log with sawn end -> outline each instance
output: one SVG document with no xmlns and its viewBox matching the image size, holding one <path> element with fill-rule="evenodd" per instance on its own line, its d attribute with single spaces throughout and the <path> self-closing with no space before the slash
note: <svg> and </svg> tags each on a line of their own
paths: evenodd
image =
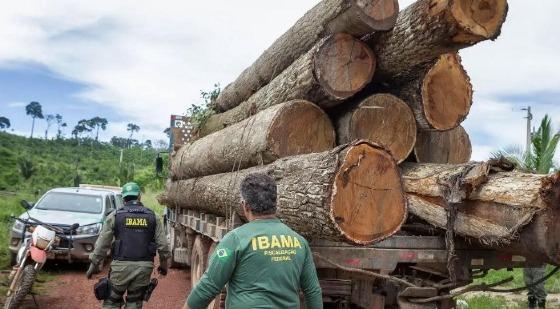
<svg viewBox="0 0 560 309">
<path fill-rule="evenodd" d="M 220 111 L 228 110 L 247 100 L 252 95 L 279 75 L 297 59 L 308 51 L 323 38 L 335 33 L 344 32 L 358 38 L 376 31 L 390 30 L 394 25 L 399 11 L 398 0 L 323 0 L 310 10 L 302 17 L 287 31 L 274 42 L 268 49 L 264 51 L 254 63 L 243 71 L 234 81 L 224 88 L 215 101 L 216 109 Z"/>
<path fill-rule="evenodd" d="M 493 40 L 497 38 L 501 31 L 501 27 L 506 18 L 508 7 L 507 0 L 418 0 L 400 12 L 394 28 L 386 32 L 379 32 L 372 35 L 367 41 L 379 60 L 374 81 L 404 81 L 414 77 L 418 66 L 432 61 L 443 54 L 456 51 L 488 39 Z"/>
<path fill-rule="evenodd" d="M 389 153 L 380 147 L 365 141 L 361 141 L 351 145 L 341 146 L 327 152 L 307 154 L 279 159 L 268 165 L 254 167 L 234 172 L 176 181 L 168 183 L 166 193 L 161 201 L 171 206 L 191 209 L 228 217 L 233 211 L 241 216 L 239 186 L 245 176 L 252 173 L 264 173 L 273 177 L 277 183 L 277 216 L 293 229 L 308 239 L 344 240 L 352 243 L 367 244 L 386 238 L 399 230 L 406 217 L 406 204 L 400 175 L 396 163 Z"/>
<path fill-rule="evenodd" d="M 343 103 L 370 82 L 375 70 L 375 58 L 369 47 L 359 40 L 345 33 L 337 33 L 326 38 L 317 43 L 310 51 L 300 57 L 272 81 L 236 107 L 219 114 L 212 115 L 198 129 L 198 136 L 201 137 L 222 129 L 249 117 L 271 106 L 295 99 L 302 99 L 311 101 L 323 108 L 329 108 Z"/>
<path fill-rule="evenodd" d="M 354 107 L 347 111 L 338 114 L 335 121 L 337 133 L 337 144 L 345 144 L 358 139 L 368 140 L 375 143 L 383 145 L 391 152 L 397 162 L 399 163 L 406 159 L 411 152 L 415 144 L 417 131 L 415 119 L 411 109 L 400 99 L 390 94 L 375 94 L 361 101 Z"/>
<path fill-rule="evenodd" d="M 249 118 L 199 139 L 181 147 L 173 156 L 171 162 L 171 178 L 177 180 L 228 172 L 273 162 L 278 158 L 307 153 L 321 152 L 331 149 L 335 146 L 335 133 L 330 120 L 323 110 L 311 102 L 300 100 L 295 100 L 273 106 Z"/>
<path fill-rule="evenodd" d="M 416 142 L 414 149 L 414 156 L 417 163 L 436 163 L 457 164 L 466 163 L 471 159 L 472 148 L 469 136 L 462 126 L 459 126 L 451 130 L 445 131 L 418 131 Z"/>
</svg>

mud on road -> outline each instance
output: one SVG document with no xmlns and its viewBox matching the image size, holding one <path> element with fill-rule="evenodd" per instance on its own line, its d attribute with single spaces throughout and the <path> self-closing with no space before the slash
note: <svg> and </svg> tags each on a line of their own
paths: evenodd
<svg viewBox="0 0 560 309">
<path fill-rule="evenodd" d="M 101 308 L 101 302 L 96 299 L 93 293 L 93 287 L 99 278 L 106 276 L 108 268 L 107 266 L 102 273 L 95 275 L 90 281 L 84 276 L 87 268 L 87 264 L 80 265 L 60 265 L 49 267 L 45 270 L 56 276 L 55 278 L 41 284 L 39 291 L 40 295 L 35 296 L 39 308 L 58 309 L 78 309 Z M 144 304 L 144 308 L 148 309 L 163 308 L 182 308 L 191 286 L 190 281 L 190 271 L 183 269 L 170 269 L 167 276 L 159 279 L 159 283 L 149 302 Z M 25 303 L 22 308 L 26 309 L 37 308 L 33 302 L 32 297 L 28 296 Z"/>
</svg>

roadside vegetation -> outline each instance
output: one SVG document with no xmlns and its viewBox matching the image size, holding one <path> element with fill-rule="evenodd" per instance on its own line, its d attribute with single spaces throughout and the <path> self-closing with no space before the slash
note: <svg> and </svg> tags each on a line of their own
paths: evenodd
<svg viewBox="0 0 560 309">
<path fill-rule="evenodd" d="M 155 174 L 154 162 L 158 149 L 139 145 L 125 146 L 95 141 L 95 138 L 69 139 L 32 139 L 0 131 L 0 190 L 0 244 L 0 269 L 4 269 L 9 266 L 8 237 L 12 222 L 9 216 L 22 214 L 23 208 L 19 205 L 22 199 L 34 202 L 45 192 L 52 188 L 73 186 L 77 183 L 82 183 L 119 186 L 129 181 L 137 181 L 144 192 L 144 200 L 159 213 L 163 213 L 163 207 L 157 204 L 156 196 L 163 188 L 165 178 L 157 178 Z M 123 154 L 121 162 L 121 150 Z"/>
</svg>

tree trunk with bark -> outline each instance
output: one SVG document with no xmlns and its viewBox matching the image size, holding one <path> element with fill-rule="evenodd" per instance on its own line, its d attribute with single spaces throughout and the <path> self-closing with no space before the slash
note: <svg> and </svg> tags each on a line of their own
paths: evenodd
<svg viewBox="0 0 560 309">
<path fill-rule="evenodd" d="M 391 29 L 395 23 L 399 8 L 397 0 L 324 0 L 311 9 L 269 47 L 253 64 L 244 70 L 236 80 L 223 89 L 216 100 L 215 104 L 218 111 L 224 111 L 232 108 L 245 101 L 257 91 L 275 78 L 297 59 L 304 54 L 323 38 L 335 33 L 344 32 L 358 38 L 375 31 Z"/>
<path fill-rule="evenodd" d="M 472 98 L 473 92 L 469 77 L 461 65 L 461 60 L 457 53 L 448 53 L 441 56 L 427 65 L 415 72 L 416 75 L 409 81 L 404 84 L 393 86 L 391 92 L 406 102 L 413 110 L 419 130 L 439 130 L 443 131 L 455 128 L 465 119 L 469 112 L 472 104 Z"/>
<path fill-rule="evenodd" d="M 472 148 L 469 136 L 462 126 L 459 126 L 454 129 L 446 131 L 419 131 L 417 135 L 416 142 L 414 149 L 414 154 L 416 162 L 421 163 L 436 163 L 459 164 L 468 162 L 471 158 Z"/>
<path fill-rule="evenodd" d="M 339 33 L 321 40 L 307 53 L 298 59 L 272 81 L 245 101 L 234 108 L 220 114 L 213 115 L 199 128 L 198 133 L 200 137 L 204 136 L 247 118 L 254 114 L 271 106 L 291 100 L 298 99 L 309 100 L 324 108 L 335 106 L 342 103 L 359 91 L 370 82 L 375 70 L 375 57 L 367 45 L 347 34 Z"/>
<path fill-rule="evenodd" d="M 456 165 L 405 163 L 401 165 L 405 190 L 408 200 L 409 212 L 435 226 L 447 229 L 447 213 L 451 207 L 456 207 L 457 215 L 454 224 L 454 231 L 459 235 L 475 238 L 487 245 L 501 245 L 511 243 L 523 229 L 533 218 L 536 214 L 549 209 L 555 209 L 560 201 L 560 181 L 557 175 L 542 175 L 514 172 L 496 171 L 495 167 L 485 163 L 472 163 Z M 556 234 L 554 242 L 560 242 L 560 234 Z"/>
<path fill-rule="evenodd" d="M 302 100 L 296 100 L 273 106 L 247 119 L 181 147 L 171 159 L 171 179 L 184 179 L 233 171 L 261 164 L 268 164 L 280 158 L 294 155 L 326 151 L 335 147 L 335 132 L 330 120 L 326 114 L 317 106 L 310 102 Z"/>
<path fill-rule="evenodd" d="M 397 162 L 399 163 L 406 159 L 411 152 L 415 144 L 417 131 L 414 116 L 410 108 L 400 99 L 390 94 L 376 94 L 366 98 L 353 108 L 339 115 L 336 120 L 337 140 L 338 144 L 345 144 L 358 139 L 368 140 L 375 143 L 385 146 L 391 153 Z"/>
<path fill-rule="evenodd" d="M 243 178 L 252 173 L 264 173 L 273 177 L 277 184 L 277 216 L 293 229 L 308 239 L 325 239 L 337 241 L 344 240 L 360 244 L 368 244 L 386 238 L 399 230 L 406 217 L 406 205 L 400 176 L 396 163 L 389 153 L 380 147 L 363 141 L 351 145 L 341 146 L 326 152 L 301 155 L 280 159 L 268 165 L 255 167 L 234 172 L 172 182 L 168 183 L 166 193 L 161 201 L 170 206 L 192 209 L 224 216 L 229 215 L 235 211 L 238 215 L 244 216 L 239 207 L 241 201 L 239 189 Z"/>
<path fill-rule="evenodd" d="M 406 81 L 414 78 L 418 66 L 432 61 L 443 54 L 456 51 L 488 39 L 493 40 L 499 36 L 502 25 L 506 18 L 508 7 L 507 0 L 419 0 L 414 3 L 399 13 L 395 26 L 391 31 L 374 33 L 367 41 L 372 48 L 378 59 L 378 66 L 375 77 L 375 81 Z"/>
<path fill-rule="evenodd" d="M 560 255 L 558 249 L 560 246 L 560 220 L 560 207 L 551 207 L 535 215 L 532 221 L 520 231 L 519 238 L 508 246 L 500 247 L 500 249 L 514 254 L 518 254 L 535 260 L 539 260 L 545 263 L 560 265 Z"/>
</svg>

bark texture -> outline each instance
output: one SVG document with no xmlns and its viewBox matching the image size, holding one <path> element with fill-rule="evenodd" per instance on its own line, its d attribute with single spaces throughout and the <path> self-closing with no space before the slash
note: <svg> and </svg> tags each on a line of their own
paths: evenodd
<svg viewBox="0 0 560 309">
<path fill-rule="evenodd" d="M 465 119 L 469 112 L 472 104 L 472 98 L 473 92 L 469 77 L 461 65 L 461 60 L 457 53 L 447 53 L 437 58 L 437 59 L 416 72 L 414 77 L 408 82 L 400 86 L 392 87 L 392 92 L 406 102 L 413 110 L 419 129 L 426 130 L 447 130 L 455 128 Z"/>
<path fill-rule="evenodd" d="M 518 239 L 509 245 L 501 247 L 502 250 L 517 254 L 547 263 L 556 265 L 560 265 L 560 251 L 557 249 L 560 248 L 560 222 L 560 207 L 551 207 L 537 214 L 529 224 L 520 231 Z"/>
<path fill-rule="evenodd" d="M 527 225 L 536 214 L 544 210 L 556 208 L 560 200 L 560 183 L 557 176 L 530 174 L 514 172 L 495 171 L 494 167 L 486 163 L 474 163 L 454 165 L 405 163 L 401 164 L 405 190 L 408 199 L 410 212 L 435 226 L 446 229 L 447 223 L 447 214 L 450 204 L 456 204 L 458 211 L 454 227 L 456 233 L 463 236 L 473 237 L 488 245 L 509 243 L 515 239 L 523 226 Z"/>
<path fill-rule="evenodd" d="M 446 131 L 418 131 L 416 142 L 414 150 L 416 161 L 420 163 L 439 163 L 458 164 L 467 162 L 471 159 L 472 148 L 469 136 L 462 126 L 459 126 L 454 129 Z"/>
<path fill-rule="evenodd" d="M 356 106 L 350 110 L 343 113 L 336 119 L 337 141 L 340 144 L 345 144 L 358 139 L 368 140 L 375 143 L 385 146 L 391 153 L 397 162 L 399 163 L 406 159 L 411 152 L 415 144 L 416 138 L 416 123 L 411 109 L 400 99 L 390 94 L 375 94 L 364 99 Z"/>
<path fill-rule="evenodd" d="M 328 116 L 317 106 L 311 102 L 300 100 L 296 100 L 273 106 L 247 119 L 181 147 L 175 154 L 171 161 L 171 179 L 184 179 L 233 171 L 261 164 L 268 164 L 279 158 L 294 155 L 326 151 L 335 147 L 335 132 Z"/>
<path fill-rule="evenodd" d="M 323 0 L 309 11 L 301 18 L 286 32 L 273 43 L 253 64 L 243 71 L 236 80 L 223 89 L 216 101 L 216 106 L 219 111 L 224 111 L 232 108 L 244 101 L 286 69 L 293 62 L 310 49 L 319 41 L 331 34 L 344 32 L 358 38 L 375 31 L 391 29 L 395 23 L 399 8 L 397 0 Z"/>
<path fill-rule="evenodd" d="M 395 26 L 392 30 L 373 34 L 367 41 L 372 48 L 378 59 L 378 66 L 375 77 L 375 81 L 404 80 L 413 79 L 418 66 L 429 62 L 443 54 L 456 51 L 488 39 L 494 40 L 500 35 L 501 27 L 507 14 L 508 5 L 506 0 L 419 0 L 414 3 L 399 13 Z"/>
<path fill-rule="evenodd" d="M 198 130 L 199 136 L 204 136 L 247 118 L 254 114 L 271 106 L 291 100 L 298 99 L 304 99 L 315 103 L 324 108 L 334 106 L 343 102 L 363 88 L 371 79 L 375 70 L 375 58 L 370 49 L 363 43 L 347 34 L 340 33 L 328 37 L 320 41 L 307 53 L 298 59 L 276 78 L 245 101 L 234 108 L 222 113 L 211 116 Z"/>
<path fill-rule="evenodd" d="M 194 209 L 204 212 L 227 216 L 235 211 L 241 216 L 243 215 L 239 208 L 240 200 L 239 187 L 244 177 L 252 173 L 264 173 L 272 176 L 277 182 L 277 214 L 285 223 L 308 239 L 346 240 L 354 243 L 367 244 L 386 238 L 399 230 L 406 217 L 406 205 L 401 180 L 396 163 L 388 153 L 378 146 L 363 141 L 349 146 L 342 146 L 326 152 L 309 154 L 280 159 L 268 165 L 255 167 L 231 173 L 221 174 L 172 182 L 168 183 L 165 196 L 161 201 L 170 206 Z"/>
</svg>

